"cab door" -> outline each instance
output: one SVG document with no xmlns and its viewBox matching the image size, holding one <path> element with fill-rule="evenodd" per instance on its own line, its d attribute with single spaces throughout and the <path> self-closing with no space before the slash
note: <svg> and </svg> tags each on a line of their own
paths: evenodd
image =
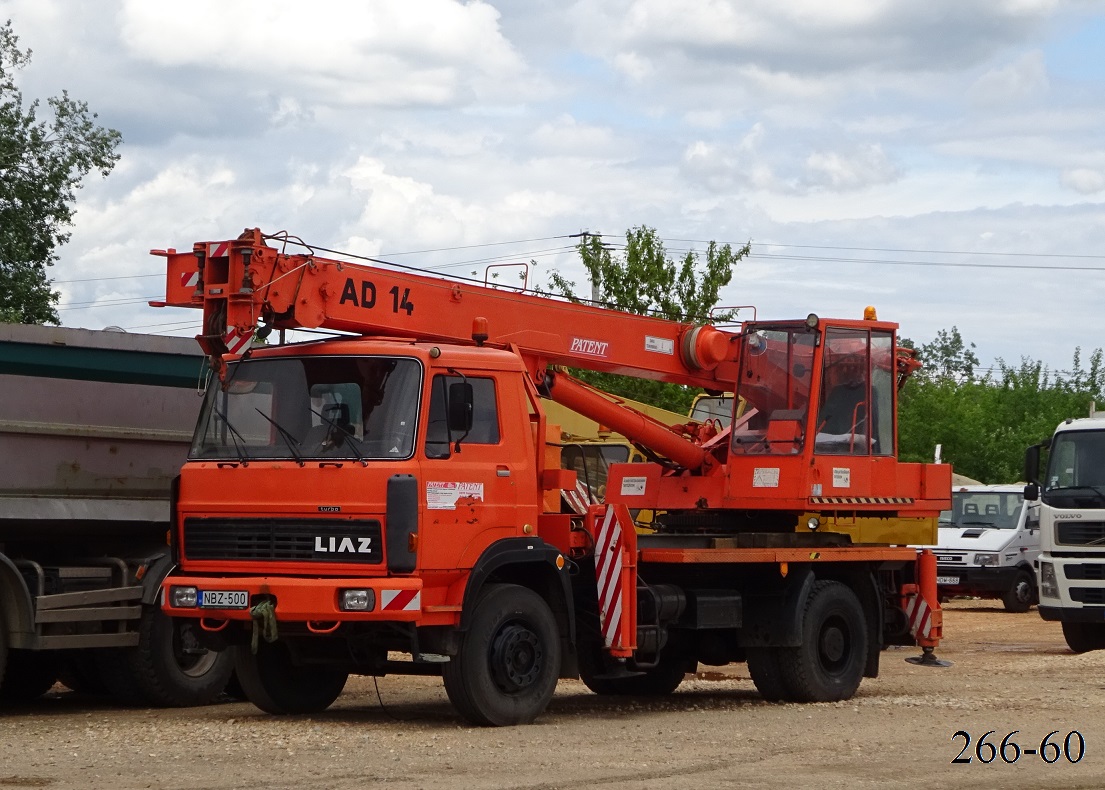
<svg viewBox="0 0 1105 790">
<path fill-rule="evenodd" d="M 521 375 L 498 372 L 435 372 L 429 382 L 427 421 L 422 435 L 420 489 L 422 517 L 419 561 L 424 569 L 453 570 L 472 566 L 485 548 L 497 540 L 522 534 L 524 523 L 532 523 L 530 512 L 537 496 L 528 478 L 532 478 L 532 449 L 527 441 L 529 430 L 516 425 L 522 405 L 516 400 L 521 388 Z M 448 416 L 451 385 L 470 384 L 472 393 L 471 427 L 466 431 L 450 429 Z"/>
</svg>

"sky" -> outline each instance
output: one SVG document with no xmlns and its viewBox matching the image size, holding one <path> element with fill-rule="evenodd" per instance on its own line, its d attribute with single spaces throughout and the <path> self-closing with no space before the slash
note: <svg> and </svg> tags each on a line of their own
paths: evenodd
<svg viewBox="0 0 1105 790">
<path fill-rule="evenodd" d="M 164 295 L 163 261 L 148 251 L 236 237 L 246 227 L 288 232 L 318 246 L 483 279 L 490 264 L 534 262 L 528 282 L 542 284 L 556 270 L 588 291 L 571 234 L 600 233 L 616 249 L 631 226 L 652 226 L 677 258 L 714 241 L 752 247 L 720 299 L 723 305 L 754 305 L 759 319 L 860 316 L 869 303 L 919 345 L 955 327 L 986 367 L 1036 359 L 1061 372 L 1105 343 L 1105 0 L 835 0 L 638 0 L 380 0 L 299 2 L 227 0 L 0 0 L 0 22 L 8 18 L 32 60 L 17 78 L 26 100 L 70 92 L 124 137 L 118 164 L 106 180 L 93 173 L 78 194 L 72 236 L 52 270 L 64 326 L 192 336 L 200 324 L 197 311 L 147 306 Z"/>
</svg>

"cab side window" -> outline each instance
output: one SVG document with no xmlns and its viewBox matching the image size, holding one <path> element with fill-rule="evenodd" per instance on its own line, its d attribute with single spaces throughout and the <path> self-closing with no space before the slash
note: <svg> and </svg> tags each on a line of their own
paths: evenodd
<svg viewBox="0 0 1105 790">
<path fill-rule="evenodd" d="M 490 378 L 466 377 L 439 374 L 434 376 L 431 387 L 428 423 L 425 446 L 426 457 L 438 459 L 449 458 L 455 444 L 459 441 L 462 447 L 467 444 L 498 444 L 500 440 L 499 414 L 494 380 Z M 473 413 L 472 426 L 468 434 L 449 433 L 447 417 L 447 401 L 450 385 L 463 381 L 471 385 L 473 389 Z"/>
</svg>

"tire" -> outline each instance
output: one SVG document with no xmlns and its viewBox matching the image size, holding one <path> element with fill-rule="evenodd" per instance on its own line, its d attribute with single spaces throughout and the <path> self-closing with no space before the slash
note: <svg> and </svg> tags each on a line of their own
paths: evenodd
<svg viewBox="0 0 1105 790">
<path fill-rule="evenodd" d="M 580 661 L 580 679 L 594 693 L 605 696 L 646 696 L 655 697 L 668 695 L 675 691 L 688 674 L 697 670 L 697 661 L 683 657 L 667 657 L 662 653 L 656 666 L 645 670 L 639 675 L 612 678 L 598 677 L 590 661 Z"/>
<path fill-rule="evenodd" d="M 206 705 L 214 702 L 225 689 L 234 669 L 235 648 L 231 647 L 218 651 L 204 648 L 195 636 L 196 621 L 168 617 L 158 607 L 145 606 L 141 620 L 139 645 L 128 652 L 128 662 L 140 694 L 148 703 L 162 707 L 182 707 Z"/>
<path fill-rule="evenodd" d="M 532 590 L 517 585 L 495 584 L 481 592 L 467 631 L 463 634 L 458 652 L 443 668 L 444 685 L 449 699 L 464 719 L 479 726 L 505 726 L 530 723 L 544 711 L 555 690 L 560 673 L 561 645 L 556 621 L 546 602 Z"/>
<path fill-rule="evenodd" d="M 749 647 L 747 651 L 747 664 L 750 675 L 758 691 L 765 701 L 772 702 L 789 701 L 789 694 L 781 673 L 778 652 L 780 648 L 770 647 Z"/>
<path fill-rule="evenodd" d="M 72 691 L 82 694 L 97 696 L 107 696 L 110 692 L 98 667 L 95 655 L 99 651 L 92 649 L 78 649 L 71 651 L 65 651 L 69 654 L 62 659 L 59 669 L 59 680 Z"/>
<path fill-rule="evenodd" d="M 798 702 L 827 702 L 844 700 L 852 697 L 861 682 L 866 662 L 868 635 L 863 609 L 854 593 L 846 585 L 832 581 L 820 581 L 815 583 L 807 599 L 802 618 L 801 643 L 798 647 L 776 647 L 781 678 L 789 699 Z"/>
<path fill-rule="evenodd" d="M 0 686 L 0 700 L 5 702 L 24 703 L 37 699 L 51 689 L 57 681 L 59 672 L 59 661 L 57 655 L 49 651 L 34 651 L 18 649 L 8 651 L 7 668 Z"/>
<path fill-rule="evenodd" d="M 1073 652 L 1080 654 L 1096 650 L 1105 649 L 1105 623 L 1079 622 L 1065 622 L 1061 623 L 1064 638 L 1068 646 Z"/>
<path fill-rule="evenodd" d="M 1006 611 L 1017 613 L 1027 612 L 1036 600 L 1036 587 L 1035 576 L 1027 570 L 1021 569 L 1017 573 L 1012 584 L 1003 596 L 1002 600 Z"/>
<path fill-rule="evenodd" d="M 318 665 L 302 666 L 295 664 L 286 642 L 280 641 L 269 643 L 261 640 L 256 655 L 244 648 L 237 651 L 235 666 L 236 676 L 247 699 L 262 710 L 276 715 L 318 713 L 328 708 L 340 696 L 348 677 L 348 672 L 330 667 Z"/>
</svg>

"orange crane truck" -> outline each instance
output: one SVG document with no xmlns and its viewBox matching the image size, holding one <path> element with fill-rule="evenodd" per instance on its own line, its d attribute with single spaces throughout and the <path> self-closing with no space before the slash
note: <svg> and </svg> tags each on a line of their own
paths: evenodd
<svg viewBox="0 0 1105 790">
<path fill-rule="evenodd" d="M 931 663 L 942 631 L 933 556 L 908 546 L 934 542 L 938 513 L 950 505 L 950 466 L 898 462 L 896 455 L 896 393 L 917 362 L 896 344 L 896 325 L 874 319 L 747 321 L 736 330 L 686 324 L 399 268 L 382 262 L 356 263 L 324 257 L 296 238 L 252 230 L 230 241 L 196 243 L 191 251 L 153 250 L 168 260 L 166 305 L 203 309 L 201 346 L 215 369 L 189 456 L 175 489 L 171 549 L 177 567 L 161 585 L 165 613 L 197 621 L 208 646 L 238 645 L 236 675 L 251 702 L 274 714 L 320 712 L 337 698 L 350 674 L 442 674 L 448 696 L 464 720 L 483 725 L 531 723 L 546 708 L 560 677 L 578 677 L 599 695 L 670 694 L 696 666 L 745 662 L 760 693 L 769 700 L 828 701 L 851 698 L 863 677 L 876 677 L 881 650 L 890 645 L 920 645 L 917 663 Z M 604 503 L 576 512 L 562 505 L 561 492 L 575 488 L 575 474 L 559 465 L 559 431 L 547 423 L 544 401 L 549 398 L 633 440 L 651 460 L 610 466 Z M 663 425 L 572 378 L 561 366 L 612 372 L 735 394 L 748 405 L 732 424 Z M 253 337 L 308 327 L 350 333 L 304 343 L 249 345 Z M 655 511 L 651 532 L 637 535 L 629 514 L 638 508 Z"/>
</svg>

